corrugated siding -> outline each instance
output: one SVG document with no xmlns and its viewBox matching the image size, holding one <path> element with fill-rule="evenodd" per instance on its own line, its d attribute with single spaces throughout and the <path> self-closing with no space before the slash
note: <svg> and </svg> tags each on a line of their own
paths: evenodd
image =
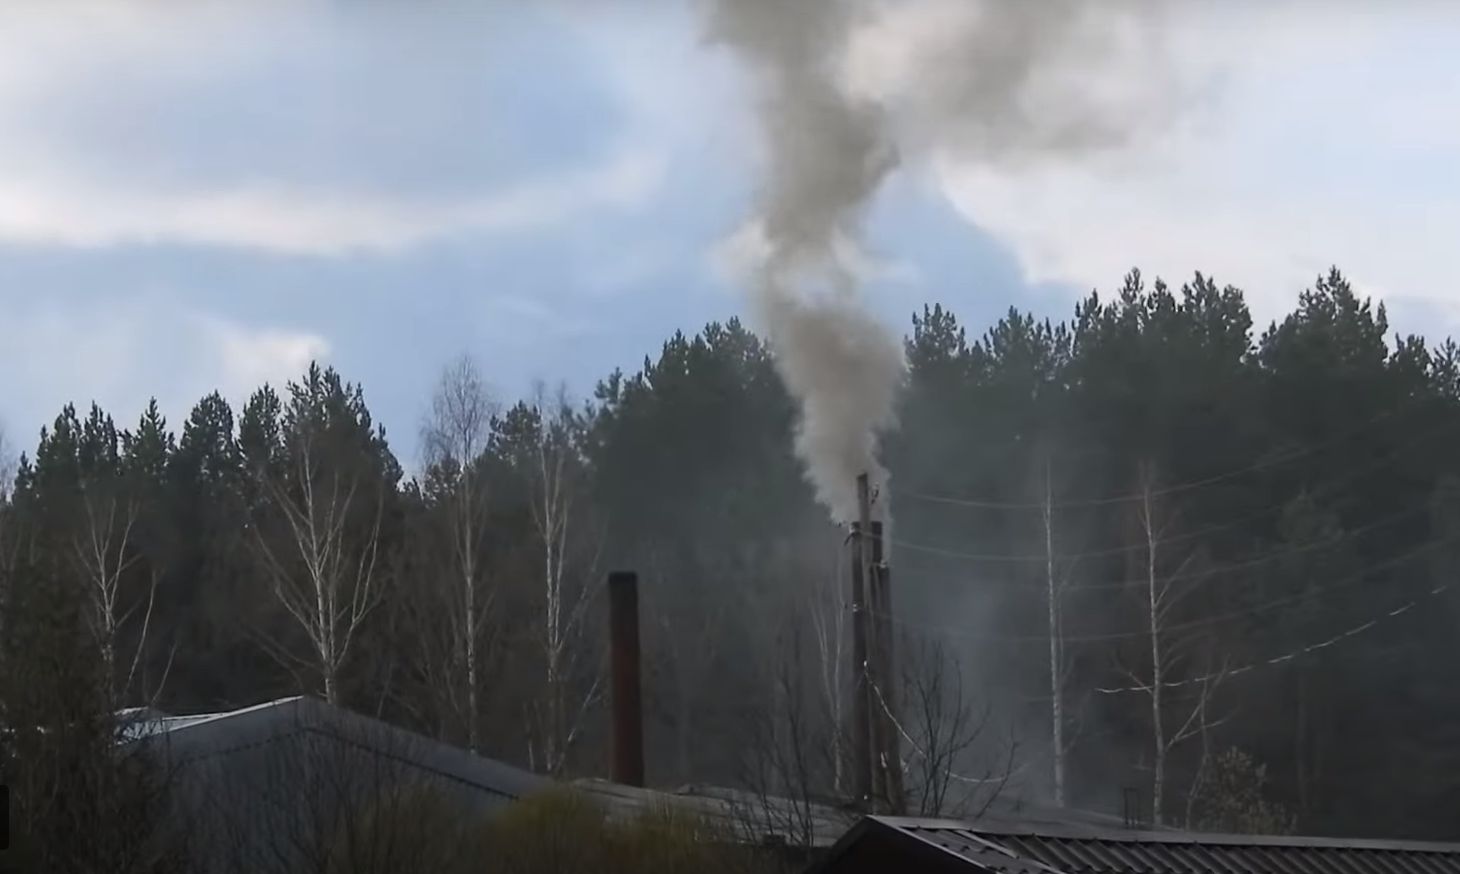
<svg viewBox="0 0 1460 874">
<path fill-rule="evenodd" d="M 1286 845 L 1268 838 L 1248 845 L 1227 837 L 1219 841 L 1205 841 L 1196 836 L 1188 840 L 1156 840 L 1113 836 L 1106 838 L 1072 838 L 1030 834 L 999 834 L 987 832 L 963 832 L 948 828 L 920 828 L 915 825 L 902 827 L 909 833 L 964 855 L 970 862 L 995 871 L 1023 871 L 1016 867 L 996 867 L 987 848 L 968 837 L 977 837 L 1006 849 L 1018 860 L 1041 863 L 1063 874 L 1460 874 L 1460 850 L 1448 845 L 1371 847 L 1338 841 L 1327 847 L 1308 840 Z"/>
</svg>

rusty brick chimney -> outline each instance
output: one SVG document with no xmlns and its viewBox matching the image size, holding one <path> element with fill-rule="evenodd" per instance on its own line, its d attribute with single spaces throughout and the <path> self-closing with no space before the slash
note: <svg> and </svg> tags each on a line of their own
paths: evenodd
<svg viewBox="0 0 1460 874">
<path fill-rule="evenodd" d="M 643 738 L 637 575 L 627 570 L 609 573 L 608 584 L 610 607 L 610 644 L 612 711 L 612 781 L 641 788 L 645 781 Z"/>
</svg>

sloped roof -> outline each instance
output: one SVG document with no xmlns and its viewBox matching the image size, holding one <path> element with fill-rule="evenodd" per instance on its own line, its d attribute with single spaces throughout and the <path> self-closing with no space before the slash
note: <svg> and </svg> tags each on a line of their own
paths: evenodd
<svg viewBox="0 0 1460 874">
<path fill-rule="evenodd" d="M 327 737 L 394 760 L 406 766 L 444 778 L 502 798 L 515 799 L 543 788 L 548 783 L 543 777 L 324 702 L 308 696 L 294 696 L 227 712 L 174 716 L 152 713 L 131 725 L 125 743 L 145 742 L 163 748 L 177 765 L 206 760 L 303 734 Z"/>
<path fill-rule="evenodd" d="M 1014 833 L 1033 831 L 1041 833 L 1056 833 L 1068 836 L 1100 837 L 1115 832 L 1129 832 L 1122 817 L 1077 808 L 1043 805 L 1000 796 L 975 818 L 963 822 L 981 832 Z M 1169 829 L 1158 829 L 1163 832 Z"/>
<path fill-rule="evenodd" d="M 122 748 L 140 750 L 164 765 L 171 803 L 189 837 L 189 851 L 200 870 L 239 871 L 273 874 L 303 870 L 320 870 L 346 840 L 356 853 L 378 852 L 377 833 L 365 827 L 374 804 L 397 790 L 428 788 L 439 792 L 470 814 L 495 810 L 548 784 L 545 778 L 309 697 L 291 697 L 228 712 L 178 717 L 154 713 L 137 714 Z"/>
<path fill-rule="evenodd" d="M 1022 857 L 1040 860 L 1068 874 L 1125 874 L 1129 872 L 1259 872 L 1303 874 L 1314 871 L 1368 874 L 1460 872 L 1460 844 L 1179 833 L 1113 833 L 1098 837 L 1032 833 L 983 835 Z"/>
<path fill-rule="evenodd" d="M 284 698 L 234 710 L 182 715 L 174 715 L 152 708 L 130 708 L 117 712 L 124 743 L 165 734 L 188 725 L 241 715 L 252 711 L 271 708 L 296 700 L 296 698 Z"/>
<path fill-rule="evenodd" d="M 628 786 L 600 779 L 580 779 L 572 785 L 604 804 L 611 815 L 631 816 L 649 809 L 668 807 L 708 819 L 739 831 L 757 843 L 775 835 L 793 842 L 802 841 L 809 830 L 811 847 L 824 849 L 833 846 L 863 815 L 850 805 L 824 801 L 803 802 L 781 797 L 763 797 L 751 792 L 693 783 L 674 789 L 653 789 Z M 1057 830 L 1060 834 L 1100 836 L 1123 826 L 1119 817 L 1071 808 L 1055 808 L 999 798 L 983 811 L 973 823 L 979 830 L 1000 832 L 1034 828 Z"/>
<path fill-rule="evenodd" d="M 1460 844 L 1154 832 L 1110 831 L 1102 834 L 1033 827 L 996 830 L 957 821 L 870 817 L 860 822 L 811 870 L 828 874 L 847 874 L 892 865 L 933 872 L 1006 872 L 1010 874 L 1307 874 L 1338 871 L 1342 874 L 1453 874 L 1460 871 Z"/>
</svg>

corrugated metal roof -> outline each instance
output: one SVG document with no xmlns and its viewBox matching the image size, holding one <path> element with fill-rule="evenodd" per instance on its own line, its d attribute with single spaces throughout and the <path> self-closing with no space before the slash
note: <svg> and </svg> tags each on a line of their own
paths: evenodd
<svg viewBox="0 0 1460 874">
<path fill-rule="evenodd" d="M 912 825 L 903 830 L 913 835 L 977 866 L 975 870 L 1005 874 L 1063 874 L 1043 863 L 1023 858 L 965 828 Z"/>
<path fill-rule="evenodd" d="M 688 784 L 672 790 L 631 787 L 598 778 L 574 780 L 573 786 L 605 804 L 610 813 L 630 816 L 645 810 L 667 806 L 757 833 L 747 836 L 758 842 L 774 832 L 790 840 L 800 840 L 800 835 L 785 835 L 787 831 L 804 832 L 809 825 L 813 847 L 830 848 L 864 815 L 851 804 L 825 800 L 806 803 L 778 797 L 765 798 L 751 792 L 701 784 Z M 1121 817 L 1071 808 L 1056 808 L 1003 798 L 997 799 L 968 824 L 981 831 L 1008 832 L 1032 828 L 1056 830 L 1065 835 L 1101 836 L 1121 827 Z"/>
<path fill-rule="evenodd" d="M 1053 874 L 1318 874 L 1460 874 L 1460 844 L 1201 834 L 1178 832 L 1135 832 L 1111 830 L 1102 834 L 1030 828 L 994 830 L 978 825 L 948 821 L 876 817 L 871 821 L 910 840 L 939 847 L 965 860 L 969 870 Z"/>
<path fill-rule="evenodd" d="M 1000 796 L 975 818 L 956 820 L 982 832 L 1013 833 L 1034 832 L 1059 834 L 1071 837 L 1085 836 L 1098 838 L 1114 832 L 1128 832 L 1122 817 L 1077 808 L 1048 806 Z"/>
</svg>

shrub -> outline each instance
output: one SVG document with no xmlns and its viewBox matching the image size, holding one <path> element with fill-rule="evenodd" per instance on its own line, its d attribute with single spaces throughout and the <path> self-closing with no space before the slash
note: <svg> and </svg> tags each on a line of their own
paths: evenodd
<svg viewBox="0 0 1460 874">
<path fill-rule="evenodd" d="M 729 831 L 706 819 L 667 808 L 648 811 L 625 821 L 610 819 L 595 803 L 581 795 L 563 790 L 556 790 L 519 802 L 492 819 L 480 833 L 479 859 L 493 859 L 492 870 L 515 874 L 677 874 L 688 871 L 698 874 L 757 874 L 779 870 L 759 853 L 735 843 Z"/>
<path fill-rule="evenodd" d="M 608 824 L 602 810 L 578 793 L 555 789 L 516 803 L 491 819 L 477 832 L 478 857 L 495 859 L 494 868 L 504 874 L 574 874 L 578 872 L 601 871 L 608 856 Z"/>
<path fill-rule="evenodd" d="M 327 874 L 468 874 L 476 868 L 467 844 L 469 822 L 458 804 L 435 787 L 410 781 L 383 790 L 357 811 L 349 811 L 342 817 L 328 856 Z"/>
<path fill-rule="evenodd" d="M 1287 809 L 1265 797 L 1266 767 L 1238 748 L 1230 748 L 1215 758 L 1211 776 L 1198 795 L 1198 829 L 1211 832 L 1250 834 L 1290 834 L 1295 828 L 1295 818 Z"/>
</svg>

